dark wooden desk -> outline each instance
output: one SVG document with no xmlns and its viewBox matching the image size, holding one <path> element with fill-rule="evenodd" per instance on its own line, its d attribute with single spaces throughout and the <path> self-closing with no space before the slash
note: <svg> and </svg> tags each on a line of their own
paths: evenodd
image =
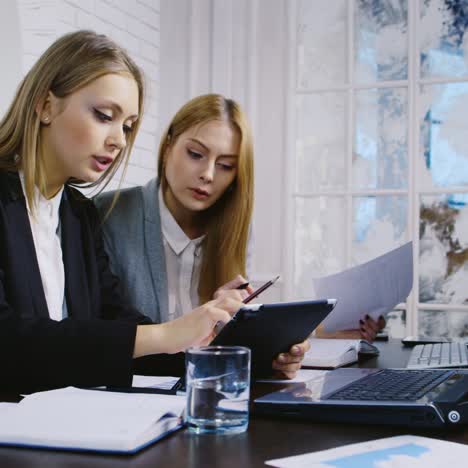
<svg viewBox="0 0 468 468">
<path fill-rule="evenodd" d="M 248 431 L 243 434 L 230 436 L 192 435 L 185 431 L 181 431 L 133 456 L 109 456 L 26 449 L 0 448 L 0 464 L 1 468 L 14 467 L 79 467 L 108 468 L 133 467 L 207 468 L 216 467 L 237 468 L 262 467 L 266 460 L 294 455 L 336 447 L 341 445 L 408 433 L 444 439 L 468 444 L 468 429 L 461 432 L 410 431 L 397 427 L 332 424 L 317 424 L 305 422 L 262 418 L 252 415 Z M 382 352 L 380 356 L 360 363 L 359 367 L 405 367 L 410 350 L 403 348 L 399 341 L 391 341 L 387 343 L 377 343 Z M 254 396 L 272 390 L 272 385 L 255 386 Z"/>
</svg>

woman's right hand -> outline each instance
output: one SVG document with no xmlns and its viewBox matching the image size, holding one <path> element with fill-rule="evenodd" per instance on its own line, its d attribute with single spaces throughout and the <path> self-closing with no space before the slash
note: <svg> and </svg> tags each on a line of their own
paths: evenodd
<svg viewBox="0 0 468 468">
<path fill-rule="evenodd" d="M 172 321 L 157 325 L 138 325 L 134 353 L 134 358 L 150 354 L 167 353 L 171 354 L 183 351 L 192 346 L 201 346 L 209 344 L 215 335 L 215 327 L 218 322 L 228 322 L 233 314 L 237 312 L 243 305 L 238 294 L 231 293 L 215 299 Z"/>
<path fill-rule="evenodd" d="M 209 344 L 215 336 L 215 327 L 218 322 L 222 322 L 227 323 L 231 318 L 243 305 L 241 301 L 231 297 L 223 296 L 205 304 L 182 316 L 175 320 L 165 323 L 166 331 L 170 336 L 168 353 L 174 353 L 182 351 L 191 346 L 203 346 Z"/>
<path fill-rule="evenodd" d="M 237 291 L 242 299 L 245 299 L 246 297 L 254 292 L 254 288 L 249 284 L 248 280 L 243 277 L 243 276 L 239 274 L 234 279 L 219 287 L 215 292 L 213 298 L 217 299 L 226 295 L 228 295 L 233 291 Z M 243 285 L 248 285 L 240 289 L 238 288 Z"/>
</svg>

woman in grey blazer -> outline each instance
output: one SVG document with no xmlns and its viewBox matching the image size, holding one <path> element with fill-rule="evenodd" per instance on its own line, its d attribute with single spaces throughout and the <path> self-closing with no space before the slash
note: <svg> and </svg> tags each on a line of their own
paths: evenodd
<svg viewBox="0 0 468 468">
<path fill-rule="evenodd" d="M 76 31 L 57 39 L 38 59 L 22 80 L 7 112 L 0 122 L 0 367 L 1 371 L 0 392 L 25 393 L 73 385 L 83 387 L 131 385 L 133 371 L 154 372 L 160 375 L 176 375 L 178 362 L 173 360 L 174 353 L 211 340 L 216 324 L 227 320 L 242 304 L 240 300 L 222 299 L 200 307 L 169 325 L 154 325 L 127 302 L 121 293 L 118 278 L 110 271 L 100 232 L 100 221 L 94 205 L 74 187 L 84 184 L 97 185 L 111 177 L 115 168 L 126 160 L 138 129 L 144 97 L 144 85 L 141 71 L 124 50 L 105 36 L 89 31 Z"/>
<path fill-rule="evenodd" d="M 253 203 L 253 146 L 249 127 L 244 114 L 236 102 L 213 94 L 196 97 L 183 106 L 174 117 L 162 137 L 159 151 L 158 168 L 159 179 L 154 179 L 144 186 L 122 190 L 114 203 L 114 192 L 102 193 L 95 201 L 103 219 L 104 240 L 113 272 L 121 278 L 126 295 L 137 309 L 156 322 L 164 322 L 182 315 L 195 304 L 207 302 L 224 289 L 234 289 L 245 282 L 249 234 Z M 309 345 L 307 341 L 293 347 L 290 352 L 280 356 L 273 362 L 273 368 L 293 377 Z M 249 285 L 244 293 L 253 292 Z"/>
<path fill-rule="evenodd" d="M 103 233 L 106 250 L 109 256 L 111 269 L 121 280 L 121 286 L 134 307 L 157 324 L 168 320 L 168 289 L 166 271 L 166 263 L 164 251 L 158 197 L 159 181 L 155 178 L 151 180 L 144 186 L 121 190 L 117 202 L 108 216 L 106 216 L 114 200 L 115 192 L 106 192 L 93 199 L 103 220 Z"/>
</svg>

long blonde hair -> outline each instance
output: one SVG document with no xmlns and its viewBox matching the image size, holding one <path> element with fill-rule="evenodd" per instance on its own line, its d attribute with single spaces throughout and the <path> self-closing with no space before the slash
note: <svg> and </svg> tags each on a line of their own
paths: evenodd
<svg viewBox="0 0 468 468">
<path fill-rule="evenodd" d="M 247 119 L 240 107 L 235 101 L 218 94 L 209 94 L 194 98 L 179 110 L 162 136 L 158 159 L 158 174 L 163 194 L 169 188 L 165 174 L 166 160 L 170 149 L 180 135 L 191 128 L 213 120 L 226 121 L 240 133 L 240 145 L 236 178 L 219 200 L 203 214 L 207 226 L 205 238 L 202 245 L 203 254 L 198 291 L 200 302 L 205 302 L 211 299 L 216 289 L 230 280 L 240 273 L 245 275 L 248 236 L 253 207 L 254 187 L 253 146 L 251 132 Z"/>
<path fill-rule="evenodd" d="M 44 194 L 47 182 L 43 160 L 37 155 L 40 144 L 40 117 L 36 111 L 37 106 L 45 99 L 50 90 L 58 98 L 67 97 L 96 79 L 107 74 L 130 74 L 136 81 L 139 92 L 139 114 L 143 114 L 144 84 L 142 72 L 124 50 L 107 37 L 90 31 L 82 30 L 62 36 L 47 49 L 30 70 L 19 85 L 12 103 L 0 123 L 0 170 L 15 171 L 21 168 L 24 174 L 26 196 L 30 207 L 34 208 L 34 188 L 35 184 Z M 134 142 L 141 118 L 132 127 L 132 132 L 128 134 L 126 147 L 114 161 L 111 167 L 96 182 L 86 184 L 78 180 L 70 180 L 69 184 L 93 187 L 103 182 L 102 189 L 107 184 L 123 161 L 127 166 L 128 157 Z"/>
</svg>

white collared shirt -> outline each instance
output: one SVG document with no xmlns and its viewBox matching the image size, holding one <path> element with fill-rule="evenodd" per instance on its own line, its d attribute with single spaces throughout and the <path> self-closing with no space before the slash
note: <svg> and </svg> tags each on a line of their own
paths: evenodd
<svg viewBox="0 0 468 468">
<path fill-rule="evenodd" d="M 24 176 L 21 171 L 19 174 L 23 191 L 25 195 L 29 219 L 38 263 L 42 282 L 50 318 L 57 321 L 62 320 L 64 312 L 64 299 L 65 281 L 64 266 L 62 252 L 59 229 L 59 209 L 63 192 L 63 188 L 52 198 L 47 201 L 36 187 L 34 192 L 35 202 L 35 216 L 32 215 L 29 204 L 27 200 L 24 184 Z"/>
<path fill-rule="evenodd" d="M 173 217 L 166 205 L 160 188 L 158 192 L 163 240 L 165 254 L 168 290 L 168 320 L 172 320 L 189 312 L 199 305 L 198 287 L 199 283 L 202 254 L 201 244 L 205 236 L 194 239 L 190 239 L 184 232 Z"/>
</svg>

